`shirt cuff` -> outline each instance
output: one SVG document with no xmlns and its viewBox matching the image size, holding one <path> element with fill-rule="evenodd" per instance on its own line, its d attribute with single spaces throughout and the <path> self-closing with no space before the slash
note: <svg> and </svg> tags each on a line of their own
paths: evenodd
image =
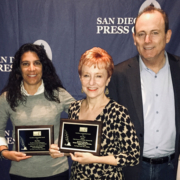
<svg viewBox="0 0 180 180">
<path fill-rule="evenodd" d="M 8 145 L 6 139 L 7 138 L 1 137 L 0 138 L 0 146 L 4 146 L 3 145 L 8 147 Z"/>
</svg>

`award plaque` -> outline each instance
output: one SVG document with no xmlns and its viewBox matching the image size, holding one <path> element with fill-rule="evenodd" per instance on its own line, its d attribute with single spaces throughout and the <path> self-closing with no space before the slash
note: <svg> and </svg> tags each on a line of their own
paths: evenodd
<svg viewBox="0 0 180 180">
<path fill-rule="evenodd" d="M 16 147 L 16 151 L 25 153 L 28 155 L 49 155 L 49 151 L 50 145 L 54 143 L 54 126 L 52 125 L 35 125 L 33 126 L 15 126 L 15 137 Z"/>
<path fill-rule="evenodd" d="M 60 122 L 60 126 L 59 143 L 60 151 L 65 153 L 66 156 L 68 153 L 79 152 L 89 152 L 95 155 L 99 155 L 100 153 L 101 140 L 102 126 L 102 122 L 100 121 L 77 120 L 68 119 L 61 119 Z"/>
</svg>

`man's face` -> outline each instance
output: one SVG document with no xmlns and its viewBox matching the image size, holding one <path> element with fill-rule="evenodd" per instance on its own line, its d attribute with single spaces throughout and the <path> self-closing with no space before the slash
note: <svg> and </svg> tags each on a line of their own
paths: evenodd
<svg viewBox="0 0 180 180">
<path fill-rule="evenodd" d="M 138 51 L 141 56 L 142 60 L 145 62 L 155 62 L 160 61 L 164 59 L 164 52 L 166 44 L 170 41 L 171 35 L 171 30 L 169 30 L 165 35 L 165 25 L 164 20 L 162 16 L 158 11 L 155 11 L 151 13 L 145 13 L 140 16 L 137 20 L 136 25 L 136 34 L 133 34 L 134 43 L 136 46 Z"/>
</svg>

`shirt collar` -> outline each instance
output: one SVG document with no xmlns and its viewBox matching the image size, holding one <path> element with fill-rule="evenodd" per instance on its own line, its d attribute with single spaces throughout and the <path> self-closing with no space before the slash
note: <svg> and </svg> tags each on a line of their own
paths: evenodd
<svg viewBox="0 0 180 180">
<path fill-rule="evenodd" d="M 42 79 L 42 82 L 37 91 L 34 95 L 38 95 L 44 92 L 44 84 Z M 21 91 L 24 95 L 29 96 L 34 96 L 29 94 L 27 94 L 29 93 L 25 90 L 24 85 L 22 80 L 21 85 Z"/>
<path fill-rule="evenodd" d="M 144 70 L 149 70 L 149 69 L 144 63 L 140 55 L 139 56 L 139 62 L 140 72 L 142 72 Z M 166 50 L 164 54 L 165 54 L 165 65 L 161 68 L 165 68 L 169 66 L 169 62 L 167 54 Z"/>
</svg>

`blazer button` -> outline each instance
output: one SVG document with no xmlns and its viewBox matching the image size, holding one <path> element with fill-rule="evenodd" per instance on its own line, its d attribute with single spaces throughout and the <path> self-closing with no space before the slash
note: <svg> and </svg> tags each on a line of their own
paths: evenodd
<svg viewBox="0 0 180 180">
<path fill-rule="evenodd" d="M 144 137 L 143 136 L 140 132 L 140 137 Z"/>
</svg>

